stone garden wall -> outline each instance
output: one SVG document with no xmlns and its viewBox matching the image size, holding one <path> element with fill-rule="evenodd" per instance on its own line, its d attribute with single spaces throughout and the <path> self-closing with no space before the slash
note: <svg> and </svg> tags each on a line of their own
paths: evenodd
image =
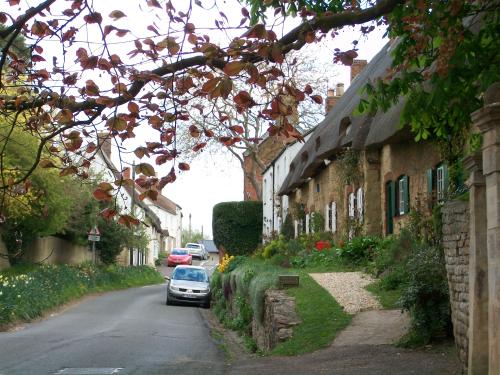
<svg viewBox="0 0 500 375">
<path fill-rule="evenodd" d="M 447 273 L 452 313 L 452 318 L 455 340 L 459 357 L 465 371 L 467 367 L 468 353 L 469 300 L 469 203 L 460 201 L 452 201 L 446 203 L 442 210 L 443 234 L 443 244 L 445 255 Z"/>
<path fill-rule="evenodd" d="M 295 309 L 295 298 L 288 296 L 283 290 L 274 290 L 270 289 L 265 292 L 264 311 L 264 316 L 261 323 L 254 317 L 252 323 L 252 336 L 260 350 L 267 351 L 272 350 L 277 344 L 292 337 L 293 333 L 293 327 L 300 322 Z"/>
</svg>

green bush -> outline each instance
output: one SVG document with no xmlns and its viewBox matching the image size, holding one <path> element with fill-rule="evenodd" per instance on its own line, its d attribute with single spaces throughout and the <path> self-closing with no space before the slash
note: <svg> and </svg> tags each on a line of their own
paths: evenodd
<svg viewBox="0 0 500 375">
<path fill-rule="evenodd" d="M 213 216 L 212 220 L 214 241 L 217 247 L 223 247 L 229 255 L 248 255 L 255 251 L 262 239 L 262 202 L 244 201 L 242 202 L 225 202 L 215 205 L 213 209 Z"/>
<path fill-rule="evenodd" d="M 348 262 L 357 265 L 364 264 L 374 259 L 375 254 L 378 246 L 380 242 L 380 238 L 372 236 L 368 236 L 366 237 L 356 237 L 342 247 L 338 249 L 337 253 L 340 259 L 341 259 L 345 262 Z"/>
<path fill-rule="evenodd" d="M 411 255 L 407 263 L 407 267 L 409 276 L 407 287 L 403 290 L 401 301 L 404 309 L 410 312 L 411 318 L 411 332 L 407 339 L 411 344 L 415 345 L 426 344 L 436 338 L 449 336 L 451 333 L 451 321 L 449 295 L 443 251 L 437 247 L 432 247 L 422 246 L 415 249 Z"/>
<path fill-rule="evenodd" d="M 323 232 L 325 227 L 325 220 L 322 214 L 318 212 L 313 212 L 311 215 L 311 228 L 314 233 L 316 233 Z"/>
<path fill-rule="evenodd" d="M 283 235 L 286 240 L 292 240 L 295 236 L 295 230 L 292 216 L 289 214 L 287 214 L 281 228 L 281 235 Z"/>
<path fill-rule="evenodd" d="M 126 267 L 113 265 L 109 266 L 97 266 L 87 263 L 79 266 L 57 265 L 45 265 L 30 269 L 25 273 L 15 274 L 11 269 L 6 273 L 0 273 L 0 325 L 9 323 L 19 320 L 30 320 L 40 316 L 45 312 L 71 300 L 89 293 L 163 282 L 163 277 L 154 269 L 148 266 L 134 267 Z"/>
</svg>

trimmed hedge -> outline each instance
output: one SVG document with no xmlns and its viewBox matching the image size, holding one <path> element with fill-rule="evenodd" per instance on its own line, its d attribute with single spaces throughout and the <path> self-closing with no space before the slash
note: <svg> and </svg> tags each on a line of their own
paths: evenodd
<svg viewBox="0 0 500 375">
<path fill-rule="evenodd" d="M 262 202 L 248 201 L 242 201 L 240 202 L 224 202 L 214 205 L 212 223 L 214 241 L 217 247 L 223 247 L 228 254 L 233 255 L 242 255 L 251 254 L 261 242 L 262 238 L 262 221 L 263 213 Z"/>
</svg>

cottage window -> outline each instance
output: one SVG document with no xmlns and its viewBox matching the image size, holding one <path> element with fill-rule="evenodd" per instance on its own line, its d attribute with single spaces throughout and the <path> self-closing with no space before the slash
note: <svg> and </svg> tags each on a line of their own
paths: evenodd
<svg viewBox="0 0 500 375">
<path fill-rule="evenodd" d="M 356 197 L 355 197 L 354 193 L 350 193 L 348 197 L 348 215 L 350 218 L 354 218 L 355 216 Z"/>
<path fill-rule="evenodd" d="M 357 209 L 358 217 L 360 222 L 363 222 L 364 210 L 364 197 L 363 190 L 360 186 L 360 188 L 358 188 L 356 195 L 357 205 Z"/>
<path fill-rule="evenodd" d="M 397 199 L 398 207 L 398 211 L 397 211 L 399 215 L 403 215 L 409 212 L 409 181 L 408 176 L 404 175 L 398 179 L 397 188 L 397 193 L 398 201 Z"/>
<path fill-rule="evenodd" d="M 325 231 L 330 231 L 333 233 L 337 232 L 336 231 L 336 204 L 335 202 L 331 202 L 325 206 Z"/>
<path fill-rule="evenodd" d="M 445 199 L 448 188 L 448 170 L 446 164 L 438 164 L 435 169 L 431 169 L 427 170 L 427 188 L 430 201 L 430 207 L 436 201 L 441 202 Z"/>
<path fill-rule="evenodd" d="M 325 204 L 325 216 L 324 214 L 325 220 L 325 231 L 330 231 L 331 227 L 330 222 L 330 216 L 331 204 L 327 204 L 326 206 Z"/>
<path fill-rule="evenodd" d="M 336 202 L 331 202 L 330 206 L 330 210 L 331 212 L 329 216 L 331 232 L 336 233 L 337 229 L 336 220 L 337 222 L 337 213 Z"/>
<path fill-rule="evenodd" d="M 308 235 L 311 231 L 310 230 L 310 225 L 311 221 L 310 218 L 310 214 L 306 214 L 305 219 L 305 226 L 306 232 Z"/>
<path fill-rule="evenodd" d="M 318 182 L 316 185 L 316 192 L 319 193 L 320 191 L 320 185 Z"/>
<path fill-rule="evenodd" d="M 448 188 L 448 182 L 447 169 L 446 165 L 442 164 L 437 167 L 436 173 L 437 177 L 436 179 L 437 187 L 436 185 L 437 191 L 437 197 L 438 201 L 442 202 L 445 198 L 446 192 Z"/>
</svg>

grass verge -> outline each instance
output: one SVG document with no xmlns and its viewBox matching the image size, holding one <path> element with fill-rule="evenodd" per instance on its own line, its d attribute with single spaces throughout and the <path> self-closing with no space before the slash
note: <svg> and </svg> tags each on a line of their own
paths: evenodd
<svg viewBox="0 0 500 375">
<path fill-rule="evenodd" d="M 45 265 L 34 267 L 13 267 L 0 273 L 0 327 L 20 321 L 28 321 L 41 316 L 46 312 L 89 293 L 101 292 L 164 282 L 163 277 L 153 268 L 147 266 L 133 267 L 126 267 L 113 265 L 109 266 L 97 266 L 90 264 L 83 264 L 78 266 L 58 265 Z"/>
<path fill-rule="evenodd" d="M 298 355 L 311 352 L 329 346 L 337 334 L 350 323 L 352 316 L 344 312 L 342 308 L 328 292 L 320 286 L 304 271 L 299 271 L 300 281 L 299 287 L 287 289 L 287 293 L 296 298 L 296 306 L 297 312 L 301 320 L 300 324 L 294 328 L 293 337 L 289 340 L 278 345 L 270 354 L 275 355 Z"/>
<path fill-rule="evenodd" d="M 366 286 L 365 289 L 375 295 L 380 303 L 384 309 L 399 309 L 402 307 L 400 301 L 402 290 L 401 288 L 391 290 L 387 290 L 383 288 L 382 281 L 378 280 L 373 283 Z"/>
</svg>

